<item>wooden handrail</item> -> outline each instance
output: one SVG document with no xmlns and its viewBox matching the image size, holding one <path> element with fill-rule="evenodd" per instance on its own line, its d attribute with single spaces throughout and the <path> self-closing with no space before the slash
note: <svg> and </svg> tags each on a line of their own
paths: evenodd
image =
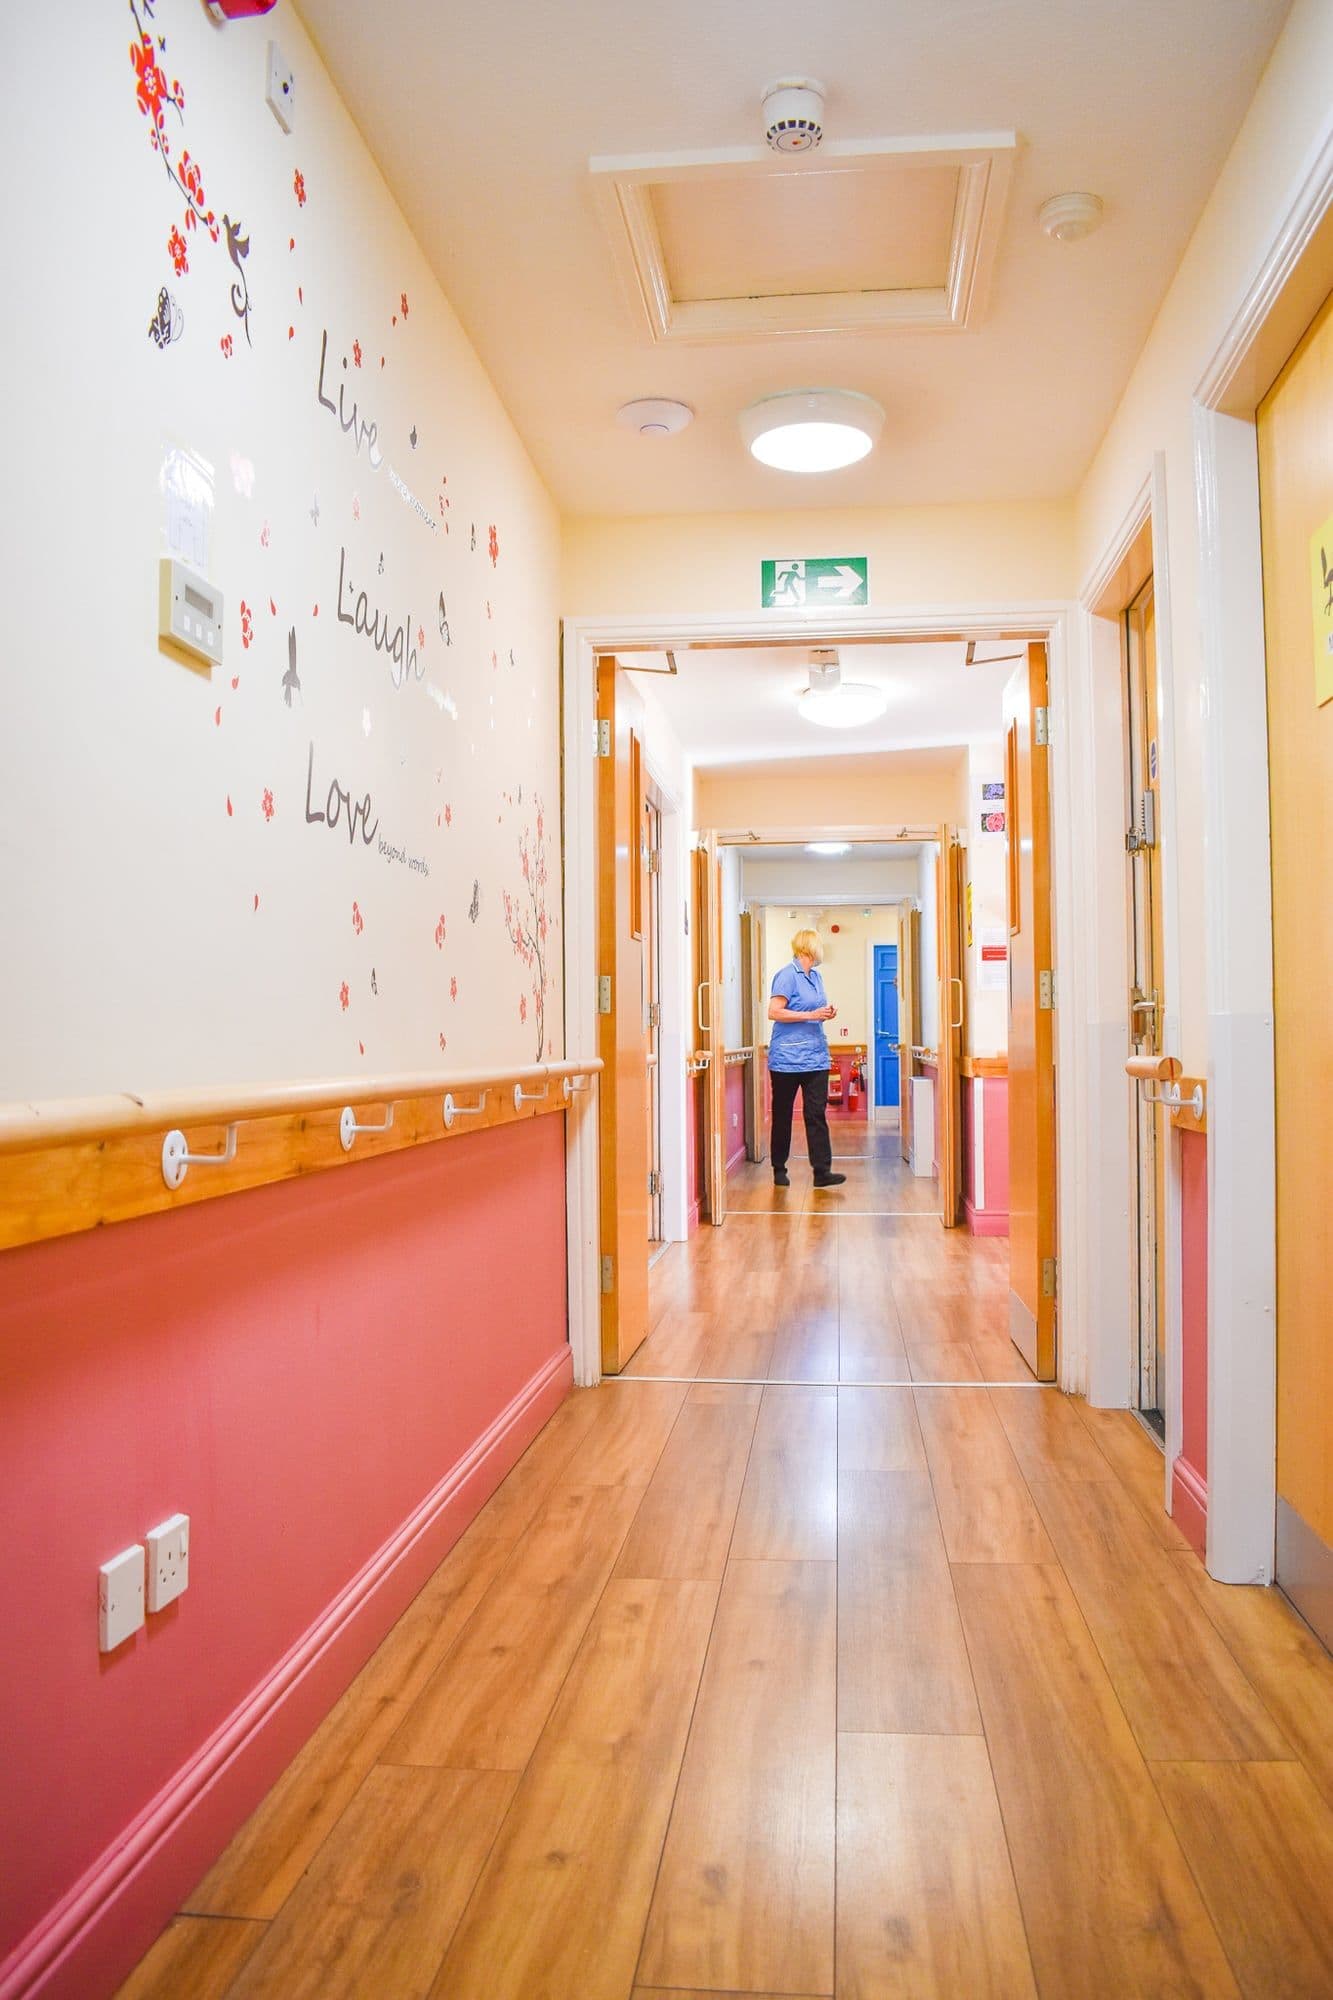
<svg viewBox="0 0 1333 2000">
<path fill-rule="evenodd" d="M 178 1126 L 234 1124 L 244 1120 L 320 1111 L 343 1106 L 383 1105 L 414 1098 L 467 1092 L 513 1084 L 526 1085 L 596 1074 L 603 1066 L 599 1057 L 584 1061 L 495 1066 L 466 1070 L 395 1073 L 368 1077 L 320 1078 L 292 1084 L 212 1086 L 181 1090 L 0 1104 L 0 1155 L 128 1134 L 152 1133 Z"/>
<path fill-rule="evenodd" d="M 1164 1055 L 1145 1055 L 1128 1058 L 1125 1064 L 1126 1075 L 1138 1081 L 1172 1082 L 1180 1078 L 1182 1066 L 1177 1058 Z"/>
</svg>

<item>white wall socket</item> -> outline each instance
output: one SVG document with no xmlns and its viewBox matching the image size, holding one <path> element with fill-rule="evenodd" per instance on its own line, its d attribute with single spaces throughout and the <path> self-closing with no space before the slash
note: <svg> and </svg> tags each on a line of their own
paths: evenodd
<svg viewBox="0 0 1333 2000">
<path fill-rule="evenodd" d="M 295 83 L 294 72 L 278 44 L 270 40 L 267 52 L 266 101 L 283 130 L 290 134 L 293 128 L 295 104 Z"/>
<path fill-rule="evenodd" d="M 115 1649 L 144 1625 L 144 1549 L 142 1545 L 133 1545 L 100 1566 L 98 1588 L 99 1624 L 99 1650 L 105 1653 Z"/>
<path fill-rule="evenodd" d="M 147 1533 L 148 1611 L 159 1612 L 183 1593 L 189 1582 L 189 1516 L 177 1512 Z"/>
</svg>

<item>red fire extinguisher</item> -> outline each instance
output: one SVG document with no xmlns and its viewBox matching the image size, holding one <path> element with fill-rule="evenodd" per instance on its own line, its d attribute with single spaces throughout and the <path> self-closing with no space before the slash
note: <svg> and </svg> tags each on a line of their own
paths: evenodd
<svg viewBox="0 0 1333 2000">
<path fill-rule="evenodd" d="M 848 1109 L 854 1109 L 857 1105 L 859 1094 L 859 1076 L 857 1067 L 854 1065 L 851 1070 L 848 1083 L 847 1100 Z"/>
</svg>

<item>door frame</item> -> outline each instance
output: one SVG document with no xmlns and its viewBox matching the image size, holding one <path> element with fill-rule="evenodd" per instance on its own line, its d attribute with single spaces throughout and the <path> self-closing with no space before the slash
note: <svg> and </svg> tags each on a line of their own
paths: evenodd
<svg viewBox="0 0 1333 2000">
<path fill-rule="evenodd" d="M 1075 719 L 1081 706 L 1082 630 L 1072 601 L 1017 601 L 884 608 L 875 607 L 702 616 L 570 617 L 562 629 L 565 1043 L 569 1060 L 595 1057 L 597 1031 L 595 788 L 595 663 L 598 653 L 628 654 L 710 643 L 729 647 L 766 646 L 783 641 L 815 645 L 969 636 L 982 640 L 1044 639 L 1050 661 L 1055 915 L 1061 964 L 1072 969 L 1057 1017 L 1058 1061 L 1065 1076 L 1079 1076 L 1087 1040 L 1078 967 L 1083 950 L 1090 951 L 1094 917 L 1077 885 L 1075 859 L 1088 846 L 1081 833 L 1082 787 L 1074 784 Z M 569 1333 L 576 1382 L 586 1387 L 600 1381 L 597 1121 L 589 1116 L 569 1120 L 567 1152 L 567 1285 Z M 1061 1095 L 1057 1158 L 1063 1301 L 1060 1383 L 1068 1389 L 1084 1388 L 1089 1314 L 1076 1303 L 1085 1292 L 1081 1269 L 1089 1216 L 1101 1194 L 1100 1178 L 1075 1171 L 1087 1152 L 1081 1120 L 1087 1110 L 1080 1093 Z M 893 828 L 891 833 L 936 839 L 939 829 Z M 855 827 L 858 838 L 885 837 L 877 830 Z"/>
</svg>

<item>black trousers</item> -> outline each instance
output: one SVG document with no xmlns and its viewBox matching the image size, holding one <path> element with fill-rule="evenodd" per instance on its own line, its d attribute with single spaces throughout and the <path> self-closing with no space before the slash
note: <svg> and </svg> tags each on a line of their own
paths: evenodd
<svg viewBox="0 0 1333 2000">
<path fill-rule="evenodd" d="M 771 1071 L 771 1163 L 775 1172 L 786 1168 L 789 1155 L 794 1104 L 797 1092 L 801 1093 L 803 1118 L 811 1167 L 817 1177 L 831 1170 L 832 1153 L 827 1118 L 829 1071 L 820 1070 L 797 1072 Z"/>
</svg>

